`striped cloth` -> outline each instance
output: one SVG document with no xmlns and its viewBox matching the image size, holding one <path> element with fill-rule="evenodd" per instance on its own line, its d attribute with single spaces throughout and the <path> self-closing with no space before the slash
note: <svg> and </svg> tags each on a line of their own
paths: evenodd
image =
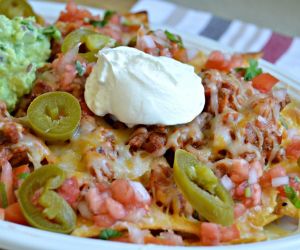
<svg viewBox="0 0 300 250">
<path fill-rule="evenodd" d="M 159 0 L 140 0 L 133 6 L 132 11 L 136 11 L 147 10 L 149 14 L 150 23 L 156 25 L 169 26 L 182 32 L 203 36 L 217 41 L 222 44 L 232 48 L 238 52 L 252 52 L 263 51 L 264 55 L 263 58 L 268 61 L 275 64 L 282 69 L 288 72 L 300 81 L 300 37 L 293 38 L 274 32 L 266 28 L 260 28 L 254 25 L 236 20 L 229 20 L 214 16 L 208 12 L 201 11 L 185 8 L 172 3 Z"/>
</svg>

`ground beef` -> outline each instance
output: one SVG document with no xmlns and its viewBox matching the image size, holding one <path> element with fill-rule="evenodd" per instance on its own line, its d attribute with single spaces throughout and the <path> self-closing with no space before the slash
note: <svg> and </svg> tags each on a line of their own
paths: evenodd
<svg viewBox="0 0 300 250">
<path fill-rule="evenodd" d="M 13 122 L 5 122 L 0 130 L 0 145 L 7 144 L 16 144 L 19 140 L 19 135 L 18 131 L 17 124 Z"/>
</svg>

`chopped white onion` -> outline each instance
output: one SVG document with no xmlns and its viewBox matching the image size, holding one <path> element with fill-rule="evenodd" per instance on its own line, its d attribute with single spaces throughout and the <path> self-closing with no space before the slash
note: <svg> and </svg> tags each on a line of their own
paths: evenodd
<svg viewBox="0 0 300 250">
<path fill-rule="evenodd" d="M 287 93 L 287 89 L 277 88 L 278 89 L 273 89 L 272 93 L 275 98 L 279 101 L 284 101 L 286 97 Z"/>
<path fill-rule="evenodd" d="M 140 38 L 142 43 L 144 44 L 146 48 L 155 48 L 156 46 L 154 41 L 152 37 L 148 35 L 144 35 L 146 36 L 143 36 Z"/>
<path fill-rule="evenodd" d="M 84 218 L 88 219 L 92 219 L 93 217 L 93 215 L 88 206 L 87 202 L 83 201 L 82 201 L 78 203 L 78 207 L 77 207 L 81 216 Z"/>
<path fill-rule="evenodd" d="M 272 179 L 272 187 L 277 187 L 285 185 L 288 185 L 289 183 L 289 178 L 288 176 L 285 176 L 281 177 L 277 177 Z"/>
<path fill-rule="evenodd" d="M 224 186 L 226 190 L 230 191 L 234 186 L 234 184 L 230 178 L 226 175 L 225 175 L 221 178 L 221 182 L 223 186 Z"/>
<path fill-rule="evenodd" d="M 134 189 L 136 199 L 140 202 L 145 203 L 146 203 L 150 202 L 151 198 L 149 194 L 145 188 L 140 182 L 130 181 L 130 184 L 133 189 Z"/>
<path fill-rule="evenodd" d="M 258 175 L 256 169 L 252 167 L 253 168 L 250 168 L 249 172 L 249 176 L 248 183 L 250 184 L 254 184 L 258 182 Z"/>
</svg>

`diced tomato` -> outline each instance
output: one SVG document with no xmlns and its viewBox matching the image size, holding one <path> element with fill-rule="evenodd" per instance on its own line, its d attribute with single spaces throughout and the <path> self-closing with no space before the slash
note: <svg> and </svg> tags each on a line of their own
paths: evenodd
<svg viewBox="0 0 300 250">
<path fill-rule="evenodd" d="M 216 69 L 222 71 L 228 72 L 233 69 L 238 67 L 242 67 L 243 65 L 243 60 L 242 56 L 238 55 L 233 55 L 227 60 L 222 52 L 218 51 L 213 51 L 209 56 L 205 66 L 206 69 Z"/>
<path fill-rule="evenodd" d="M 248 179 L 249 175 L 249 166 L 248 162 L 242 159 L 234 159 L 230 171 L 230 177 L 233 182 L 238 184 Z"/>
<path fill-rule="evenodd" d="M 106 214 L 101 214 L 99 215 L 93 216 L 93 217 L 95 224 L 99 226 L 105 228 L 110 227 L 117 221 L 110 216 Z"/>
<path fill-rule="evenodd" d="M 243 199 L 243 204 L 247 207 L 252 207 L 260 204 L 261 200 L 262 193 L 261 186 L 259 184 L 255 183 L 256 184 L 252 184 L 249 186 L 251 191 L 251 196 L 249 197 L 245 197 L 245 199 Z"/>
<path fill-rule="evenodd" d="M 233 240 L 236 239 L 240 238 L 240 233 L 236 225 L 231 225 L 233 226 L 225 227 L 220 227 L 221 238 L 221 242 L 228 242 Z"/>
<path fill-rule="evenodd" d="M 105 202 L 108 212 L 108 214 L 113 218 L 117 220 L 119 220 L 125 217 L 126 215 L 126 211 L 123 205 L 117 201 L 109 197 L 105 200 Z"/>
<path fill-rule="evenodd" d="M 300 156 L 300 138 L 298 137 L 296 138 L 294 137 L 291 142 L 287 145 L 286 150 L 286 155 L 291 158 L 296 159 L 298 159 Z"/>
<path fill-rule="evenodd" d="M 131 204 L 135 202 L 135 196 L 133 187 L 131 186 L 129 181 L 124 179 L 118 179 L 114 181 L 113 181 L 111 186 L 112 196 L 115 200 L 125 205 L 127 205 Z"/>
<path fill-rule="evenodd" d="M 279 196 L 284 197 L 286 197 L 286 193 L 284 189 L 284 186 L 281 186 L 277 187 L 277 189 L 278 193 L 279 191 Z"/>
<path fill-rule="evenodd" d="M 84 9 L 78 9 L 76 4 L 75 4 L 73 0 L 72 1 L 68 1 L 68 3 L 66 7 L 66 11 L 63 11 L 61 12 L 58 20 L 64 22 L 72 22 L 81 21 L 83 22 L 85 18 L 87 18 L 92 19 L 93 17 L 91 13 L 88 10 Z"/>
<path fill-rule="evenodd" d="M 18 202 L 17 202 L 10 205 L 6 208 L 5 209 L 5 220 L 8 221 L 20 224 L 26 225 L 28 224 L 21 210 L 20 206 Z"/>
<path fill-rule="evenodd" d="M 273 178 L 282 177 L 282 176 L 286 176 L 286 170 L 281 166 L 274 166 L 276 167 L 272 167 L 271 169 L 264 173 L 264 174 L 260 179 L 260 183 L 263 187 L 270 186 L 271 186 L 271 182 Z"/>
<path fill-rule="evenodd" d="M 204 222 L 201 225 L 200 231 L 201 241 L 203 245 L 219 245 L 221 240 L 221 237 L 219 227 L 217 224 Z"/>
<path fill-rule="evenodd" d="M 183 62 L 187 62 L 188 58 L 187 57 L 187 52 L 185 48 L 181 48 L 177 46 L 176 48 L 171 50 L 171 52 L 173 56 L 173 58 L 179 61 Z"/>
<path fill-rule="evenodd" d="M 201 224 L 201 229 L 200 233 L 201 239 L 203 245 L 219 245 L 221 241 L 222 242 L 227 242 L 231 241 L 240 237 L 240 233 L 236 225 L 225 227 L 222 226 L 214 223 L 209 223 L 205 222 Z"/>
<path fill-rule="evenodd" d="M 241 203 L 237 203 L 234 208 L 234 217 L 237 218 L 238 218 L 243 215 L 246 211 L 246 207 Z"/>
<path fill-rule="evenodd" d="M 24 179 L 23 177 L 22 179 L 22 174 L 29 174 L 30 172 L 30 167 L 29 169 L 28 164 L 24 165 L 22 165 L 18 167 L 14 168 L 13 169 L 13 179 L 14 187 L 19 187 L 22 182 Z"/>
<path fill-rule="evenodd" d="M 231 69 L 242 67 L 243 65 L 244 60 L 242 56 L 241 55 L 233 54 L 228 63 L 228 67 L 229 71 Z"/>
<path fill-rule="evenodd" d="M 205 66 L 206 69 L 215 69 L 225 71 L 227 71 L 228 68 L 226 67 L 228 66 L 224 56 L 220 51 L 213 51 L 209 56 Z"/>
<path fill-rule="evenodd" d="M 252 86 L 257 89 L 261 92 L 264 93 L 268 93 L 277 82 L 279 82 L 279 80 L 270 74 L 268 73 L 263 73 L 257 76 L 252 79 Z"/>
<path fill-rule="evenodd" d="M 73 205 L 77 200 L 80 194 L 80 191 L 78 182 L 76 178 L 75 177 L 71 177 L 71 178 L 66 179 L 62 185 L 58 190 L 58 193 L 71 205 Z"/>
<path fill-rule="evenodd" d="M 243 182 L 237 186 L 234 190 L 234 196 L 236 197 L 240 197 L 238 198 L 244 197 L 245 193 L 245 190 L 248 185 L 249 185 L 248 182 L 249 181 L 245 181 Z"/>
</svg>

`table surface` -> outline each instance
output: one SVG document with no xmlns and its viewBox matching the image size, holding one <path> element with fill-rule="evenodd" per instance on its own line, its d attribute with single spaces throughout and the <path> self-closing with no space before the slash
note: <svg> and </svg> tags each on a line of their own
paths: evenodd
<svg viewBox="0 0 300 250">
<path fill-rule="evenodd" d="M 211 12 L 216 15 L 230 19 L 239 19 L 243 21 L 253 23 L 259 26 L 270 28 L 275 31 L 288 35 L 295 36 L 300 36 L 299 12 L 300 10 L 300 0 L 250 0 L 183 0 L 168 0 L 168 1 L 177 3 L 190 8 L 199 9 Z M 136 1 L 137 0 L 75 0 L 76 3 L 87 5 L 100 8 L 117 10 L 122 13 L 127 12 Z M 52 0 L 58 2 L 67 2 L 67 0 Z M 51 0 L 45 0 L 50 2 Z"/>
</svg>

